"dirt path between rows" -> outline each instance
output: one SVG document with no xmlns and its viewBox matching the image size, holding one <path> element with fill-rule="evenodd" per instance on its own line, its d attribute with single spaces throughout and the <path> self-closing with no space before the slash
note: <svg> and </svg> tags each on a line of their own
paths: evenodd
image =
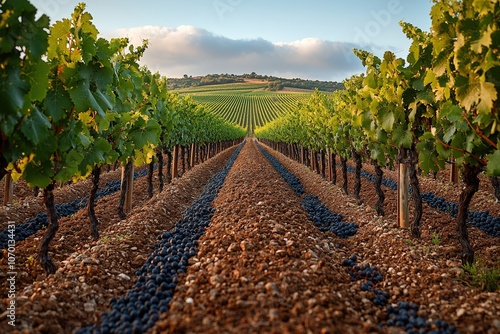
<svg viewBox="0 0 500 334">
<path fill-rule="evenodd" d="M 213 205 L 217 210 L 205 235 L 200 239 L 198 256 L 192 259 L 186 275 L 181 279 L 171 304 L 171 309 L 152 331 L 156 333 L 250 333 L 360 333 L 376 326 L 368 320 L 363 320 L 361 299 L 350 286 L 350 278 L 346 270 L 340 266 L 346 254 L 340 248 L 343 240 L 330 233 L 322 233 L 315 227 L 302 207 L 299 198 L 259 151 L 253 141 L 249 141 L 238 157 Z"/>
<path fill-rule="evenodd" d="M 186 172 L 182 177 L 165 186 L 163 192 L 155 195 L 151 200 L 147 200 L 147 185 L 144 178 L 134 186 L 134 209 L 125 220 L 115 219 L 100 225 L 101 238 L 97 241 L 89 240 L 87 234 L 75 233 L 71 227 L 86 230 L 87 223 L 85 210 L 80 210 L 76 215 L 63 219 L 58 235 L 51 245 L 56 254 L 52 254 L 56 264 L 59 268 L 54 275 L 41 274 L 29 285 L 18 278 L 16 282 L 16 328 L 7 325 L 8 318 L 3 315 L 0 324 L 0 333 L 37 333 L 66 334 L 86 325 L 98 322 L 103 312 L 108 311 L 111 297 L 121 297 L 134 283 L 134 271 L 142 266 L 158 240 L 158 235 L 172 228 L 184 209 L 201 194 L 210 177 L 226 164 L 236 147 L 233 147 Z M 44 231 L 40 231 L 35 236 L 17 244 L 16 249 L 17 260 L 16 265 L 19 276 L 26 273 L 28 261 L 24 260 L 22 254 L 27 254 L 36 247 L 36 237 Z M 118 193 L 100 199 L 97 206 L 98 217 L 114 214 Z M 10 299 L 4 298 L 0 304 L 0 314 L 5 314 Z M 7 273 L 6 264 L 3 260 L 0 264 L 0 272 Z"/>
</svg>

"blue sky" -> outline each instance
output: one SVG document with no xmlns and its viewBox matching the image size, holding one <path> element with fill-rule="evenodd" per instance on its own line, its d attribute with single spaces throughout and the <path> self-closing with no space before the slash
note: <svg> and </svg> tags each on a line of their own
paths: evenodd
<svg viewBox="0 0 500 334">
<path fill-rule="evenodd" d="M 406 57 L 409 42 L 401 31 L 398 23 L 402 20 L 429 31 L 430 23 L 429 13 L 432 3 L 428 0 L 297 0 L 178 0 L 87 0 L 87 9 L 94 18 L 94 23 L 104 37 L 129 37 L 134 44 L 139 44 L 141 39 L 150 39 L 150 46 L 142 61 L 153 71 L 158 71 L 168 77 L 179 77 L 183 75 L 202 75 L 212 73 L 232 73 L 239 74 L 252 72 L 285 77 L 300 77 L 310 79 L 340 81 L 354 74 L 363 72 L 361 65 L 351 51 L 353 47 L 368 50 L 380 56 L 387 50 L 394 51 L 400 57 Z M 78 0 L 31 0 L 36 7 L 51 18 L 51 22 L 69 16 Z"/>
</svg>

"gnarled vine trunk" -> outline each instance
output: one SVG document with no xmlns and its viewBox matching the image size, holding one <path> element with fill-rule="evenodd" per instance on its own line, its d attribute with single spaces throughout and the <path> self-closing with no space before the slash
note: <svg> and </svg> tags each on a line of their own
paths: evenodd
<svg viewBox="0 0 500 334">
<path fill-rule="evenodd" d="M 98 225 L 99 223 L 95 213 L 95 202 L 96 196 L 98 189 L 101 171 L 101 167 L 95 167 L 92 172 L 92 186 L 87 205 L 87 212 L 89 217 L 90 223 L 90 227 L 91 235 L 94 240 L 98 240 L 99 236 Z"/>
<path fill-rule="evenodd" d="M 48 213 L 49 223 L 46 229 L 46 231 L 39 245 L 38 250 L 38 259 L 40 264 L 47 274 L 54 274 L 57 268 L 50 258 L 48 252 L 50 243 L 55 236 L 59 226 L 58 223 L 58 217 L 57 212 L 55 208 L 53 191 L 54 189 L 54 184 L 50 183 L 44 190 L 44 203 L 46 207 Z"/>
<path fill-rule="evenodd" d="M 418 153 L 414 147 L 408 151 L 408 164 L 409 184 L 411 188 L 411 196 L 415 206 L 414 214 L 413 219 L 410 223 L 410 230 L 412 237 L 416 238 L 420 238 L 421 234 L 420 227 L 421 218 L 423 213 L 422 199 L 420 191 L 417 171 L 416 166 L 418 162 Z"/>
<path fill-rule="evenodd" d="M 465 185 L 460 195 L 457 218 L 457 228 L 459 236 L 459 241 L 462 247 L 461 258 L 463 264 L 472 264 L 474 261 L 474 251 L 469 241 L 467 227 L 466 223 L 468 215 L 468 209 L 471 201 L 475 193 L 478 191 L 480 182 L 478 176 L 481 171 L 480 167 L 467 164 L 464 164 L 463 169 L 463 181 Z"/>
<path fill-rule="evenodd" d="M 153 197 L 153 182 L 154 164 L 154 160 L 153 158 L 149 164 L 148 173 L 148 197 L 151 198 Z"/>
<path fill-rule="evenodd" d="M 494 195 L 498 202 L 499 200 L 500 202 L 500 177 L 491 177 L 491 182 L 494 189 Z"/>
<path fill-rule="evenodd" d="M 185 146 L 181 146 L 182 165 L 181 169 L 182 173 L 181 175 L 183 175 L 186 171 L 186 148 Z"/>
<path fill-rule="evenodd" d="M 163 155 L 161 149 L 157 149 L 156 154 L 156 155 L 158 162 L 158 174 L 159 188 L 159 192 L 162 192 L 163 190 L 164 185 L 163 174 Z"/>
<path fill-rule="evenodd" d="M 173 158 L 171 150 L 166 152 L 167 156 L 167 163 L 166 180 L 167 184 L 170 184 L 172 180 L 172 166 Z"/>
<path fill-rule="evenodd" d="M 342 169 L 343 177 L 343 183 L 342 187 L 346 195 L 347 193 L 348 195 L 348 183 L 347 164 L 347 159 L 343 157 L 340 157 Z"/>
<path fill-rule="evenodd" d="M 336 184 L 337 182 L 337 176 L 336 159 L 336 154 L 332 153 L 331 152 L 330 161 L 332 172 L 332 184 Z"/>
<path fill-rule="evenodd" d="M 191 170 L 192 169 L 191 160 L 191 146 L 187 146 L 186 149 L 186 156 L 187 156 L 186 160 L 187 166 L 187 170 Z"/>
<path fill-rule="evenodd" d="M 321 150 L 321 175 L 324 179 L 326 175 L 326 160 L 325 151 L 323 150 Z"/>
<path fill-rule="evenodd" d="M 373 160 L 373 163 L 375 171 L 375 183 L 374 183 L 376 194 L 377 192 L 378 199 L 375 207 L 376 211 L 379 216 L 385 216 L 385 212 L 384 211 L 383 206 L 385 199 L 385 195 L 382 189 L 382 185 L 383 173 L 382 169 L 376 160 Z"/>
<path fill-rule="evenodd" d="M 361 176 L 362 162 L 360 154 L 354 149 L 352 149 L 352 156 L 355 163 L 355 181 L 353 191 L 354 189 L 354 196 L 358 201 L 358 205 L 362 202 L 360 197 L 361 183 Z"/>
</svg>

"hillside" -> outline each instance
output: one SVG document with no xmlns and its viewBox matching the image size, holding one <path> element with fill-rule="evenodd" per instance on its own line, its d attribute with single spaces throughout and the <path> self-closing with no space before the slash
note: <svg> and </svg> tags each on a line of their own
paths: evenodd
<svg viewBox="0 0 500 334">
<path fill-rule="evenodd" d="M 247 130 L 250 135 L 256 128 L 263 125 L 296 108 L 298 102 L 307 99 L 313 91 L 296 88 L 289 88 L 279 91 L 272 91 L 266 90 L 267 83 L 261 79 L 246 79 L 242 82 L 196 86 L 186 89 L 176 90 L 182 95 L 188 95 L 201 104 L 207 109 L 227 121 L 241 126 Z"/>
<path fill-rule="evenodd" d="M 317 89 L 323 91 L 332 92 L 339 89 L 343 89 L 343 85 L 344 84 L 332 81 L 327 81 L 309 80 L 297 78 L 289 79 L 265 75 L 259 75 L 254 72 L 250 74 L 244 74 L 240 75 L 232 74 L 210 74 L 203 76 L 195 76 L 195 77 L 186 75 L 182 78 L 170 78 L 168 81 L 168 88 L 174 90 L 196 87 L 223 84 L 240 83 L 252 81 L 258 81 L 263 84 L 265 90 L 276 91 L 286 90 L 288 88 L 311 90 Z"/>
</svg>

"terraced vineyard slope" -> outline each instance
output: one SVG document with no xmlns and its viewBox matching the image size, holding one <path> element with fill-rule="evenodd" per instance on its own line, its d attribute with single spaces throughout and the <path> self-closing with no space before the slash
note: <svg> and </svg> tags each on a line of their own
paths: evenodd
<svg viewBox="0 0 500 334">
<path fill-rule="evenodd" d="M 260 82 L 246 82 L 242 83 L 225 84 L 188 88 L 178 92 L 183 95 L 190 95 L 197 102 L 201 103 L 208 110 L 219 116 L 226 121 L 237 124 L 247 129 L 248 133 L 253 133 L 254 129 L 260 126 L 264 125 L 296 108 L 298 102 L 305 100 L 310 96 L 311 91 L 286 89 L 278 92 L 266 91 L 267 84 Z"/>
</svg>

